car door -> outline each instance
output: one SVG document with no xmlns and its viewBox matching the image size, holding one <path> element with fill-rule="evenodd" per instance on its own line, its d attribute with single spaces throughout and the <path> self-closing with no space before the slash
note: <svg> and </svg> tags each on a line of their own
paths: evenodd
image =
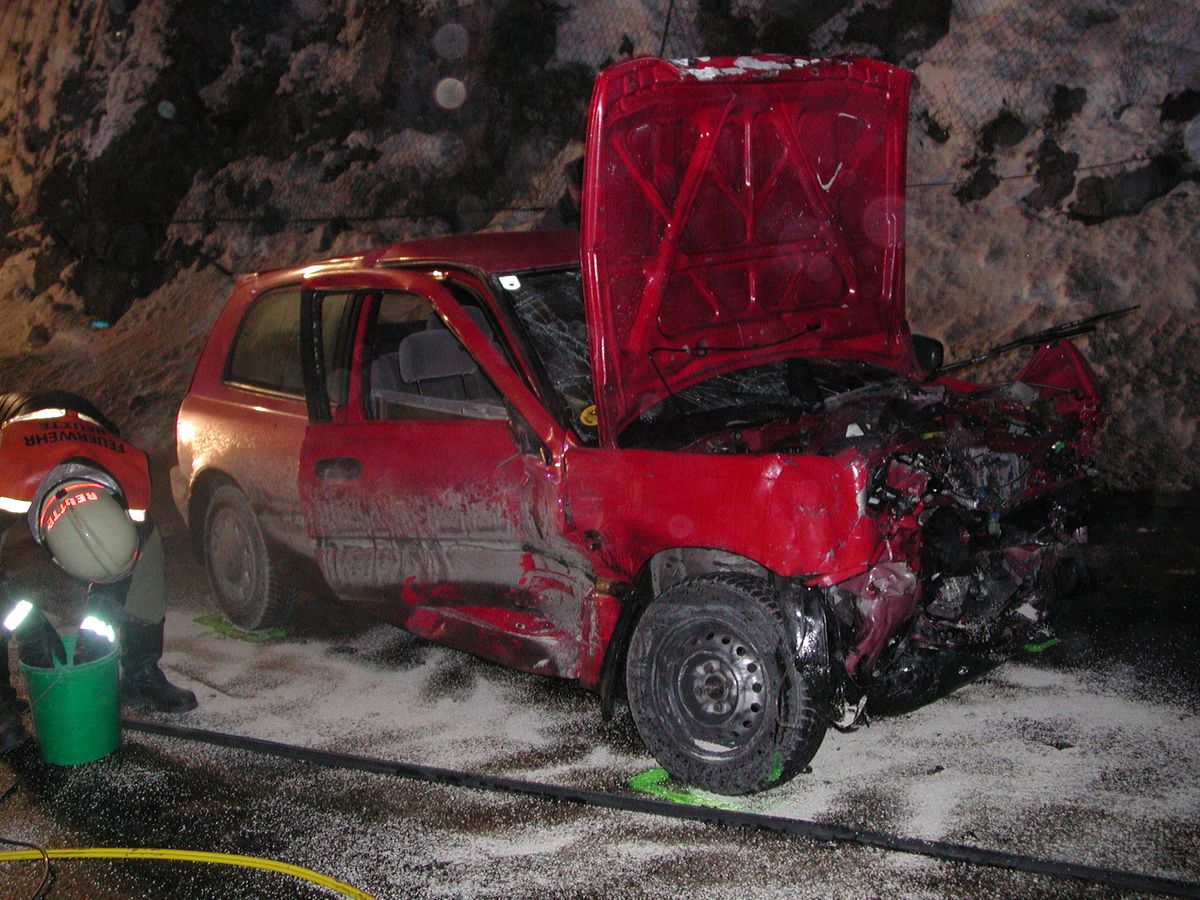
<svg viewBox="0 0 1200 900">
<path fill-rule="evenodd" d="M 571 676 L 576 664 L 580 601 L 586 589 L 585 574 L 556 537 L 554 487 L 549 454 L 519 447 L 513 434 L 533 431 L 523 419 L 514 424 L 501 387 L 523 389 L 484 305 L 462 306 L 433 278 L 413 271 L 378 271 L 332 276 L 308 285 L 301 308 L 309 419 L 300 460 L 300 493 L 322 573 L 334 591 L 421 635 L 526 670 Z M 349 290 L 357 298 L 353 341 L 331 360 L 327 341 L 318 340 L 324 307 Z M 344 366 L 348 373 L 342 398 L 332 372 Z"/>
</svg>

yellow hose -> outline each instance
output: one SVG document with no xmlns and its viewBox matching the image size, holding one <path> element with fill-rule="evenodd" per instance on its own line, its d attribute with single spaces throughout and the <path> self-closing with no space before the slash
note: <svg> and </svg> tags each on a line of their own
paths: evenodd
<svg viewBox="0 0 1200 900">
<path fill-rule="evenodd" d="M 354 900 L 373 900 L 372 896 L 354 887 L 322 874 L 299 866 L 268 859 L 224 853 L 161 848 L 118 848 L 96 847 L 85 848 L 48 849 L 45 854 L 51 859 L 143 859 L 206 863 L 251 868 L 275 872 L 305 880 Z M 36 850 L 0 851 L 0 861 L 39 860 L 44 857 Z"/>
</svg>

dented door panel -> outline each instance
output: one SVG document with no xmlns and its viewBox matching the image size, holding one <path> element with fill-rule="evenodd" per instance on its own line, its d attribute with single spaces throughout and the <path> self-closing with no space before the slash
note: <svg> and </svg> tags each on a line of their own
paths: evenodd
<svg viewBox="0 0 1200 900">
<path fill-rule="evenodd" d="M 426 637 L 529 671 L 573 677 L 580 673 L 579 634 L 582 605 L 590 589 L 585 564 L 565 541 L 555 539 L 553 485 L 545 461 L 518 448 L 509 416 L 477 374 L 470 377 L 480 400 L 462 394 L 462 385 L 449 378 L 459 399 L 446 399 L 444 378 L 430 379 L 415 388 L 390 383 L 387 390 L 371 391 L 384 374 L 371 364 L 379 352 L 379 329 L 372 325 L 387 297 L 395 297 L 394 308 L 414 317 L 412 326 L 398 325 L 416 337 L 415 350 L 404 355 L 401 369 L 427 363 L 433 375 L 444 376 L 493 350 L 493 361 L 501 355 L 479 335 L 481 321 L 462 322 L 467 354 L 446 357 L 454 339 L 428 311 L 438 296 L 436 311 L 457 322 L 452 300 L 430 281 L 408 273 L 399 278 L 365 280 L 404 289 L 405 294 L 371 293 L 353 356 L 351 403 L 332 412 L 332 421 L 309 424 L 300 461 L 301 494 L 323 576 L 340 597 L 369 605 L 380 615 Z"/>
</svg>

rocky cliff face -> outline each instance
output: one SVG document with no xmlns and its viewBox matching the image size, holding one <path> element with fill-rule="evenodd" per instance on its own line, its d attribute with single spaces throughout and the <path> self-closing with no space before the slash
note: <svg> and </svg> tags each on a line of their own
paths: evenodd
<svg viewBox="0 0 1200 900">
<path fill-rule="evenodd" d="M 51 383 L 88 392 L 137 438 L 159 449 L 170 447 L 171 417 L 205 333 L 230 286 L 231 275 L 431 232 L 533 227 L 562 192 L 562 165 L 579 155 L 589 86 L 598 66 L 636 52 L 679 56 L 764 50 L 799 54 L 864 53 L 910 66 L 917 74 L 909 152 L 909 311 L 915 328 L 945 339 L 952 359 L 1044 325 L 1138 302 L 1142 309 L 1085 341 L 1115 408 L 1100 459 L 1110 485 L 1168 490 L 1195 487 L 1200 479 L 1200 323 L 1200 184 L 1200 26 L 1192 3 L 825 0 L 819 3 L 637 0 L 511 0 L 501 3 L 286 0 L 271 4 L 169 0 L 77 0 L 62 5 L 12 0 L 0 14 L 5 39 L 0 78 L 0 301 L 8 326 L 0 336 L 0 369 L 6 389 Z"/>
</svg>

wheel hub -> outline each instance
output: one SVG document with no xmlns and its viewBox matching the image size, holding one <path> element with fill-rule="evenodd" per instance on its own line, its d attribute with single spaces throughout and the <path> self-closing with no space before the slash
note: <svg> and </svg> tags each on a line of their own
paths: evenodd
<svg viewBox="0 0 1200 900">
<path fill-rule="evenodd" d="M 726 681 L 720 677 L 714 675 L 710 675 L 705 679 L 704 686 L 704 691 L 710 700 L 719 701 L 725 697 L 729 690 L 729 686 Z"/>
<path fill-rule="evenodd" d="M 212 553 L 211 563 L 213 571 L 219 581 L 226 596 L 235 600 L 243 600 L 248 591 L 251 578 L 248 536 L 235 516 L 223 513 L 213 522 L 211 543 Z"/>
<path fill-rule="evenodd" d="M 677 696 L 691 732 L 699 743 L 715 744 L 727 749 L 737 745 L 760 726 L 765 718 L 767 686 L 759 653 L 751 644 L 726 630 L 703 629 L 693 634 L 684 646 L 677 672 Z"/>
</svg>

